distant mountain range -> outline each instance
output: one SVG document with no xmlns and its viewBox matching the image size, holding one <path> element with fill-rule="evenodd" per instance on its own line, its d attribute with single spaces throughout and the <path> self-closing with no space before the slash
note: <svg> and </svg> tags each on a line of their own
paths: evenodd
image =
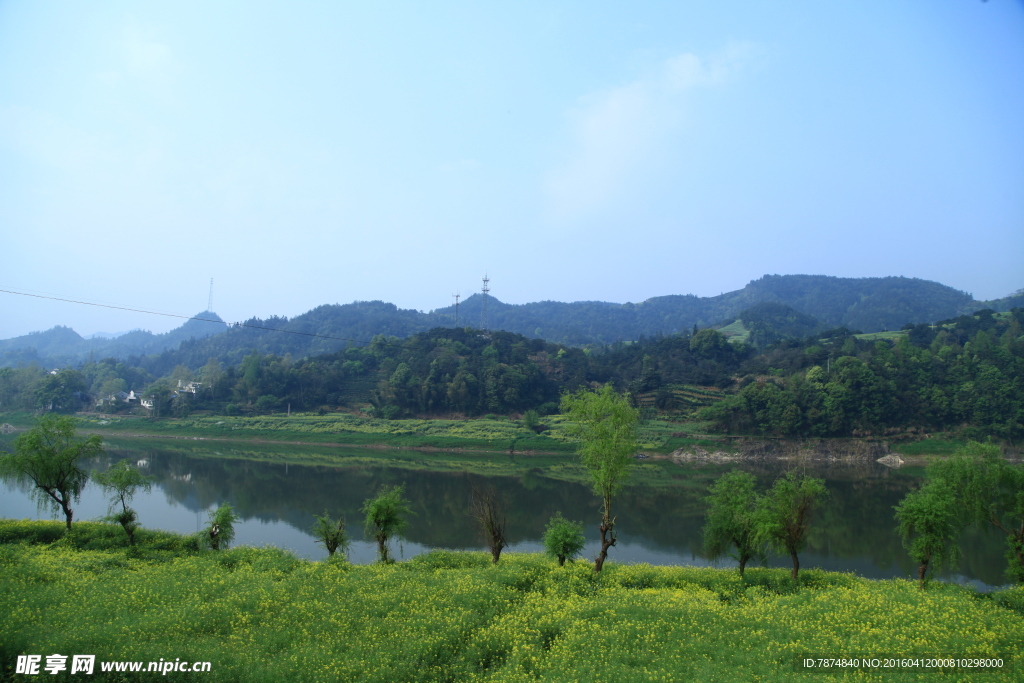
<svg viewBox="0 0 1024 683">
<path fill-rule="evenodd" d="M 111 357 L 122 359 L 132 356 L 142 356 L 160 353 L 170 349 L 176 349 L 184 341 L 202 338 L 224 332 L 227 327 L 222 323 L 187 320 L 183 325 L 164 334 L 156 334 L 141 330 L 134 330 L 113 338 L 93 336 L 87 339 L 82 337 L 69 327 L 58 326 L 44 332 L 36 332 L 10 339 L 0 341 L 0 367 L 24 365 L 35 362 L 47 367 L 61 367 L 79 362 L 92 357 L 96 359 Z M 216 321 L 221 320 L 215 313 L 205 312 L 195 316 Z"/>
<path fill-rule="evenodd" d="M 908 323 L 935 322 L 987 308 L 1002 311 L 1024 306 L 1024 293 L 992 301 L 977 301 L 969 294 L 935 282 L 903 277 L 847 278 L 813 275 L 766 275 L 739 290 L 712 297 L 677 295 L 656 297 L 640 303 L 620 304 L 590 301 L 568 303 L 545 301 L 515 305 L 487 297 L 485 326 L 569 345 L 604 344 L 725 324 L 759 304 L 783 304 L 803 315 L 798 329 L 844 327 L 869 332 L 898 329 Z M 0 341 L 0 366 L 17 366 L 35 362 L 47 367 L 67 366 L 88 359 L 137 357 L 137 362 L 160 375 L 179 363 L 198 368 L 212 356 L 232 365 L 252 351 L 302 357 L 336 351 L 352 341 L 368 341 L 378 334 L 403 338 L 435 327 L 455 326 L 455 306 L 425 313 L 375 301 L 321 306 L 296 317 L 245 321 L 264 330 L 193 320 L 163 335 L 136 330 L 113 339 L 84 339 L 67 326 Z M 483 327 L 483 297 L 475 293 L 458 307 L 458 327 Z M 221 321 L 213 312 L 203 312 L 195 317 Z M 285 330 L 301 334 L 286 334 L 273 330 Z"/>
</svg>

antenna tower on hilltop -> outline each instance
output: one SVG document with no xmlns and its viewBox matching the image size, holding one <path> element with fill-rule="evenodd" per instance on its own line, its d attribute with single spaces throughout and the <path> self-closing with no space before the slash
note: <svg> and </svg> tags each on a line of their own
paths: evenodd
<svg viewBox="0 0 1024 683">
<path fill-rule="evenodd" d="M 489 278 L 485 272 L 485 275 L 482 279 L 483 285 L 482 285 L 481 324 L 481 328 L 485 333 L 487 330 L 487 303 L 488 295 L 490 290 L 489 285 Z"/>
<path fill-rule="evenodd" d="M 211 278 L 210 281 L 209 297 L 208 299 L 207 312 L 212 312 L 213 310 L 212 304 L 213 300 L 213 278 Z"/>
<path fill-rule="evenodd" d="M 455 301 L 455 327 L 458 328 L 458 310 L 460 297 L 460 293 L 454 293 L 453 297 Z"/>
</svg>

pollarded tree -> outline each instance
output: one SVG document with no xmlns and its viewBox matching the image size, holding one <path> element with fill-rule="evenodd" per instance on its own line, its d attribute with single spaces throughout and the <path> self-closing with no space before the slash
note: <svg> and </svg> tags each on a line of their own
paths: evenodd
<svg viewBox="0 0 1024 683">
<path fill-rule="evenodd" d="M 799 474 L 793 469 L 777 480 L 764 497 L 758 513 L 758 526 L 757 541 L 769 543 L 777 552 L 788 554 L 793 562 L 792 579 L 797 581 L 799 569 L 799 554 L 805 547 L 807 533 L 812 514 L 828 493 L 823 480 Z"/>
<path fill-rule="evenodd" d="M 558 559 L 559 566 L 563 566 L 567 559 L 571 561 L 580 554 L 585 545 L 582 523 L 565 519 L 558 511 L 548 522 L 543 540 L 546 555 Z"/>
<path fill-rule="evenodd" d="M 105 472 L 96 473 L 93 478 L 110 494 L 111 502 L 108 519 L 119 523 L 124 528 L 131 546 L 135 546 L 134 532 L 138 528 L 137 519 L 137 513 L 128 504 L 139 490 L 150 491 L 153 483 L 150 478 L 143 475 L 126 460 L 121 460 L 116 465 Z M 121 506 L 121 510 L 117 512 L 116 507 L 119 502 Z"/>
<path fill-rule="evenodd" d="M 601 536 L 601 550 L 595 561 L 595 571 L 600 572 L 607 557 L 608 549 L 616 544 L 615 519 L 611 513 L 612 498 L 621 488 L 632 466 L 637 447 L 638 410 L 630 405 L 628 395 L 618 395 L 609 383 L 596 392 L 583 389 L 575 393 L 563 395 L 561 409 L 568 419 L 567 432 L 579 441 L 578 452 L 584 465 L 588 469 L 594 491 L 602 500 L 602 517 L 599 529 Z"/>
<path fill-rule="evenodd" d="M 80 461 L 103 453 L 101 437 L 96 435 L 83 439 L 77 437 L 73 418 L 50 414 L 43 417 L 38 425 L 16 439 L 14 443 L 15 453 L 0 458 L 0 472 L 13 481 L 31 486 L 32 493 L 41 505 L 50 504 L 55 511 L 62 511 L 66 519 L 67 530 L 71 529 L 73 514 L 71 503 L 80 499 L 81 492 L 89 478 L 89 474 Z"/>
<path fill-rule="evenodd" d="M 755 492 L 755 477 L 747 472 L 733 471 L 722 476 L 711 486 L 707 500 L 709 506 L 704 532 L 704 550 L 712 560 L 728 555 L 733 557 L 739 562 L 739 575 L 743 576 L 746 564 L 752 559 L 764 557 L 763 543 L 759 543 L 757 537 L 757 515 L 761 497 Z M 735 548 L 735 554 L 730 553 Z"/>
<path fill-rule="evenodd" d="M 365 515 L 365 532 L 377 541 L 379 560 L 383 563 L 388 564 L 394 561 L 389 552 L 388 542 L 394 536 L 401 538 L 407 524 L 406 516 L 412 512 L 408 501 L 403 498 L 404 486 L 400 485 L 383 490 L 376 498 L 366 500 L 361 510 Z"/>
<path fill-rule="evenodd" d="M 923 487 L 910 493 L 895 507 L 899 533 L 905 546 L 913 559 L 919 563 L 918 576 L 920 589 L 924 591 L 928 568 L 934 570 L 944 564 L 954 564 L 959 557 L 958 538 L 964 526 L 962 507 L 951 485 L 943 479 L 934 479 L 926 482 Z"/>
<path fill-rule="evenodd" d="M 341 548 L 343 555 L 347 555 L 350 543 L 345 524 L 344 519 L 332 520 L 326 509 L 323 516 L 314 515 L 316 521 L 311 529 L 317 543 L 323 544 L 328 552 L 329 557 L 333 557 L 336 551 Z"/>
<path fill-rule="evenodd" d="M 202 540 L 213 550 L 219 550 L 223 547 L 227 548 L 233 540 L 235 535 L 234 523 L 240 519 L 230 504 L 224 503 L 211 513 Z"/>
<path fill-rule="evenodd" d="M 501 551 L 508 546 L 505 536 L 506 521 L 497 492 L 492 489 L 482 489 L 474 487 L 471 496 L 471 514 L 480 526 L 483 539 L 492 556 L 492 561 L 495 565 L 499 562 Z"/>
</svg>

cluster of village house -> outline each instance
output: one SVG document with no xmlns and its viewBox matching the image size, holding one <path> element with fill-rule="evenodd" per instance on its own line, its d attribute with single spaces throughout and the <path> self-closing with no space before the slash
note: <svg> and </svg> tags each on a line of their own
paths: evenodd
<svg viewBox="0 0 1024 683">
<path fill-rule="evenodd" d="M 153 409 L 154 403 L 152 398 L 144 398 L 133 389 L 128 392 L 117 392 L 106 397 L 98 399 L 96 406 L 101 406 L 109 402 L 116 400 L 131 404 L 137 402 L 143 407 L 147 409 Z M 203 383 L 180 380 L 177 381 L 177 390 L 173 392 L 172 396 L 176 397 L 184 393 L 196 394 Z"/>
</svg>

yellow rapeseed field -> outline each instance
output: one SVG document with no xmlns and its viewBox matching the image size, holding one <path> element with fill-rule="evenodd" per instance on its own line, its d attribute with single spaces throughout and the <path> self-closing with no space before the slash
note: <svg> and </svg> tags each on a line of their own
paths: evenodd
<svg viewBox="0 0 1024 683">
<path fill-rule="evenodd" d="M 18 654 L 95 654 L 98 661 L 209 660 L 210 673 L 170 673 L 173 680 L 232 681 L 689 681 L 1021 681 L 1024 670 L 937 673 L 911 669 L 796 672 L 798 657 L 888 656 L 1001 657 L 1008 662 L 1024 650 L 1023 588 L 1006 591 L 995 599 L 961 587 L 935 584 L 922 593 L 911 581 L 872 581 L 845 574 L 806 570 L 798 587 L 790 583 L 787 570 L 749 569 L 743 581 L 734 570 L 609 564 L 598 577 L 585 562 L 560 567 L 537 555 L 505 555 L 497 567 L 483 554 L 438 551 L 395 565 L 353 566 L 344 561 L 306 562 L 273 548 L 197 553 L 182 551 L 127 553 L 123 550 L 80 550 L 60 541 L 48 545 L 0 544 L 0 679 L 21 680 L 13 671 Z"/>
</svg>

